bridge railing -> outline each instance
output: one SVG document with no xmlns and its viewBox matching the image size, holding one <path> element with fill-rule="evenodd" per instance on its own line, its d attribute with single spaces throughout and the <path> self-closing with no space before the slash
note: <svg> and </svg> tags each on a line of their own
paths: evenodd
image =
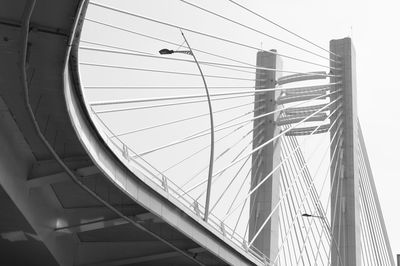
<svg viewBox="0 0 400 266">
<path fill-rule="evenodd" d="M 203 220 L 204 219 L 205 207 L 176 184 L 172 180 L 162 173 L 151 164 L 129 147 L 117 136 L 109 128 L 102 120 L 98 118 L 96 113 L 92 111 L 92 120 L 95 124 L 98 131 L 107 145 L 119 159 L 125 165 L 135 173 L 138 171 L 150 181 L 154 185 L 164 191 L 182 204 L 186 211 L 194 214 Z M 219 233 L 221 237 L 248 253 L 254 256 L 261 261 L 266 261 L 265 255 L 253 245 L 248 246 L 248 241 L 234 230 L 214 215 L 210 212 L 207 223 L 209 225 Z"/>
</svg>

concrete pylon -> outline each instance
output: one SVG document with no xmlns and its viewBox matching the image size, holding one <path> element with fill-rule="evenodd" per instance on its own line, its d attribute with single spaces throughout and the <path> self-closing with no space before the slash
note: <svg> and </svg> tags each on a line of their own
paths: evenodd
<svg viewBox="0 0 400 266">
<path fill-rule="evenodd" d="M 279 198 L 280 172 L 276 171 L 267 181 L 263 183 L 251 197 L 250 202 L 249 241 L 251 241 L 278 202 Z M 251 188 L 253 188 L 275 168 L 280 163 L 280 140 L 271 143 L 252 155 L 252 169 Z M 279 231 L 279 210 L 277 210 L 262 230 L 253 243 L 253 246 L 263 253 L 268 258 L 274 260 L 278 251 Z M 253 142 L 253 149 L 275 136 L 279 133 L 275 122 L 278 115 L 277 113 L 254 121 Z M 259 93 L 255 95 L 254 116 L 256 116 L 276 110 L 276 100 L 280 93 L 272 90 L 264 93 Z M 276 83 L 277 75 L 277 71 L 256 69 L 256 89 L 274 88 Z M 277 69 L 281 68 L 281 60 L 277 57 L 275 49 L 270 52 L 263 51 L 257 52 L 257 66 L 266 68 Z"/>
<path fill-rule="evenodd" d="M 357 134 L 358 130 L 357 113 L 357 104 L 355 58 L 355 51 L 352 42 L 350 38 L 335 40 L 330 41 L 330 51 L 339 56 L 331 55 L 331 59 L 338 62 L 331 61 L 332 73 L 341 77 L 331 77 L 331 83 L 341 81 L 343 84 L 335 85 L 334 90 L 342 88 L 342 92 L 335 94 L 335 97 L 342 96 L 343 123 L 342 124 L 343 132 L 342 136 L 343 140 L 343 156 L 341 160 L 342 170 L 333 175 L 334 171 L 334 164 L 331 169 L 331 185 L 333 186 L 331 200 L 331 228 L 334 240 L 332 243 L 332 266 L 340 265 L 345 266 L 349 265 L 356 266 L 361 265 L 360 213 L 359 192 L 359 166 L 357 160 Z M 331 138 L 332 138 L 336 128 L 331 129 Z M 331 147 L 331 155 L 332 155 L 334 147 Z M 332 122 L 337 117 L 332 117 Z M 338 195 L 336 198 L 336 191 L 338 191 Z"/>
</svg>

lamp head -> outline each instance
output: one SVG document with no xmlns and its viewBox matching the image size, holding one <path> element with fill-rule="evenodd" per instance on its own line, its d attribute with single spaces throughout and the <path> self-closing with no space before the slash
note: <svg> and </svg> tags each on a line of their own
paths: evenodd
<svg viewBox="0 0 400 266">
<path fill-rule="evenodd" d="M 174 53 L 174 51 L 169 49 L 163 49 L 159 50 L 159 53 L 162 55 L 170 54 Z"/>
</svg>

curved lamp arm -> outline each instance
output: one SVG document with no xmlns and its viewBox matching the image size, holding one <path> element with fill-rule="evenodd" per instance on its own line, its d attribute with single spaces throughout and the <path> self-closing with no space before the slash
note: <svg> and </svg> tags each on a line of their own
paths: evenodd
<svg viewBox="0 0 400 266">
<path fill-rule="evenodd" d="M 197 66 L 202 77 L 206 92 L 208 102 L 210 119 L 211 138 L 210 155 L 209 170 L 208 175 L 207 186 L 206 199 L 205 208 L 204 221 L 206 221 L 207 222 L 209 214 L 210 196 L 211 192 L 212 176 L 213 172 L 214 154 L 214 127 L 213 114 L 211 100 L 210 95 L 204 75 L 195 55 L 194 54 L 184 34 L 181 29 L 181 33 L 190 51 L 190 56 L 191 54 Z"/>
</svg>

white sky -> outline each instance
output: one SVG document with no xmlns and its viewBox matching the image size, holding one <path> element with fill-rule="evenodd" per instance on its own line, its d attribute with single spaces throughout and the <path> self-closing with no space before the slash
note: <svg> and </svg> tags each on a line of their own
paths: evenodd
<svg viewBox="0 0 400 266">
<path fill-rule="evenodd" d="M 400 36 L 397 32 L 400 25 L 400 19 L 399 15 L 400 1 L 383 0 L 385 1 L 353 1 L 353 5 L 349 7 L 348 14 L 343 15 L 343 28 L 339 31 L 335 31 L 333 24 L 328 27 L 332 29 L 333 37 L 348 34 L 353 38 L 357 56 L 358 110 L 360 121 L 365 139 L 369 157 L 385 220 L 394 255 L 400 253 L 400 216 L 398 210 L 400 178 L 398 169 L 400 141 L 398 134 L 400 127 L 398 123 L 400 112 L 398 108 L 399 86 L 397 82 L 398 68 L 395 63 L 400 61 Z M 337 7 L 329 12 L 338 16 L 338 23 L 341 19 L 340 12 L 345 11 L 349 1 L 333 1 Z"/>
<path fill-rule="evenodd" d="M 399 119 L 400 112 L 398 99 L 400 95 L 400 87 L 397 81 L 399 68 L 397 64 L 400 60 L 400 36 L 399 32 L 400 20 L 400 1 L 392 0 L 383 0 L 379 1 L 365 0 L 352 1 L 346 0 L 311 0 L 301 1 L 281 0 L 266 4 L 265 10 L 257 9 L 262 13 L 299 34 L 307 37 L 311 40 L 327 48 L 327 39 L 352 37 L 357 57 L 357 67 L 358 112 L 378 193 L 389 237 L 394 255 L 400 253 L 400 217 L 398 205 L 400 201 L 400 175 L 398 170 L 400 143 L 399 133 L 400 129 Z M 261 5 L 263 1 L 252 1 Z M 271 9 L 277 9 L 273 13 Z"/>
<path fill-rule="evenodd" d="M 400 62 L 400 36 L 397 31 L 400 24 L 400 4 L 399 0 L 361 1 L 337 0 L 333 1 L 319 0 L 291 0 L 269 1 L 263 0 L 239 1 L 257 12 L 324 47 L 328 49 L 329 39 L 337 39 L 345 37 L 352 37 L 357 55 L 357 65 L 358 109 L 359 117 L 365 139 L 369 157 L 389 236 L 394 254 L 400 253 L 400 216 L 397 212 L 397 205 L 400 200 L 399 186 L 400 182 L 397 168 L 400 146 L 400 139 L 397 135 L 400 130 L 400 124 L 396 123 L 400 112 L 397 106 L 400 87 L 396 81 L 398 70 L 396 62 Z M 125 6 L 132 11 L 153 16 L 160 16 L 174 23 L 179 23 L 183 15 L 187 21 L 192 21 L 194 27 L 201 29 L 208 28 L 217 31 L 212 22 L 206 21 L 207 16 L 202 17 L 201 13 L 179 13 L 172 6 L 183 6 L 176 0 L 164 1 L 141 1 L 136 7 L 130 2 L 106 2 L 112 6 Z M 301 41 L 258 19 L 236 8 L 226 0 L 213 1 L 209 0 L 193 2 L 261 29 L 270 34 L 308 48 L 313 51 L 325 55 L 326 53 Z M 239 40 L 261 47 L 266 50 L 276 48 L 279 52 L 321 63 L 328 64 L 323 60 L 265 38 L 257 39 L 256 34 L 251 37 L 243 36 Z M 301 71 L 322 70 L 298 64 L 284 59 L 284 69 Z M 238 39 L 228 26 L 221 30 L 227 36 Z M 196 42 L 195 36 L 187 34 L 191 41 Z M 177 34 L 177 42 L 182 42 Z M 189 7 L 184 7 L 188 9 L 197 12 Z"/>
</svg>

